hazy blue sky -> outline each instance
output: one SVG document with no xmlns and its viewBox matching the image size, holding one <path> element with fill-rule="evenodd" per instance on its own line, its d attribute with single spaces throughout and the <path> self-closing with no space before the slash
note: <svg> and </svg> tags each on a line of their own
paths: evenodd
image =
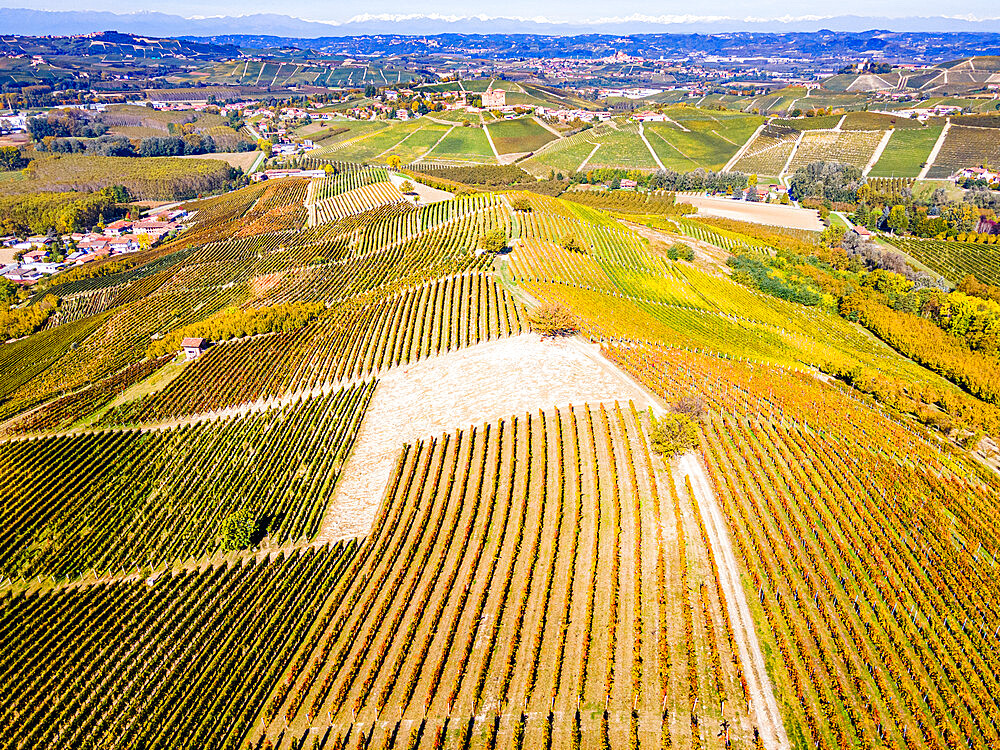
<svg viewBox="0 0 1000 750">
<path fill-rule="evenodd" d="M 578 22 L 597 19 L 641 17 L 695 21 L 713 17 L 766 19 L 854 15 L 872 17 L 948 16 L 978 18 L 1000 17 L 1000 7 L 995 0 L 966 0 L 960 5 L 932 0 L 795 0 L 762 0 L 752 3 L 734 3 L 728 0 L 709 0 L 653 3 L 640 0 L 554 0 L 547 2 L 532 0 L 507 0 L 501 3 L 483 0 L 423 0 L 418 3 L 401 0 L 371 0 L 367 2 L 310 2 L 306 0 L 283 0 L 277 3 L 264 0 L 133 0 L 126 3 L 119 0 L 0 0 L 0 7 L 15 7 L 51 10 L 100 10 L 122 13 L 145 10 L 156 10 L 190 17 L 274 13 L 321 21 L 342 22 L 359 16 L 434 15 L 464 17 L 482 15 Z"/>
</svg>

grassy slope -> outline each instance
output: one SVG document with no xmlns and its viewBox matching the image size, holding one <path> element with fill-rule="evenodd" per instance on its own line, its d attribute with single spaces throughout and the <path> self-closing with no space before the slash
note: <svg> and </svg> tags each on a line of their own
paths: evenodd
<svg viewBox="0 0 1000 750">
<path fill-rule="evenodd" d="M 587 166 L 651 170 L 656 169 L 657 165 L 648 149 L 637 133 L 614 132 L 600 140 L 601 146 Z"/>
<path fill-rule="evenodd" d="M 941 125 L 919 129 L 895 130 L 879 160 L 871 171 L 870 176 L 877 177 L 916 177 L 919 173 L 942 129 Z"/>
<path fill-rule="evenodd" d="M 557 137 L 530 117 L 526 117 L 513 120 L 505 120 L 494 123 L 489 126 L 490 134 L 499 154 L 534 152 Z"/>
<path fill-rule="evenodd" d="M 346 146 L 337 152 L 338 157 L 346 161 L 364 162 L 373 159 L 387 150 L 391 149 L 409 135 L 419 129 L 423 123 L 419 121 L 409 121 L 405 122 L 393 122 L 373 135 L 359 140 Z"/>
<path fill-rule="evenodd" d="M 701 116 L 691 116 L 682 110 L 671 111 L 670 116 L 692 132 L 685 132 L 670 123 L 650 123 L 645 126 L 647 138 L 665 166 L 682 172 L 699 167 L 716 170 L 721 168 L 743 144 L 761 122 L 762 118 L 751 116 L 717 118 L 706 112 Z"/>
<path fill-rule="evenodd" d="M 452 159 L 490 163 L 494 161 L 493 153 L 488 141 L 484 130 L 480 128 L 472 128 L 456 127 L 428 154 L 428 158 Z"/>
<path fill-rule="evenodd" d="M 386 161 L 390 155 L 398 155 L 403 163 L 408 163 L 427 153 L 449 129 L 447 126 L 431 123 L 425 123 L 420 129 L 415 131 L 404 141 L 397 143 L 385 156 L 375 161 Z"/>
</svg>

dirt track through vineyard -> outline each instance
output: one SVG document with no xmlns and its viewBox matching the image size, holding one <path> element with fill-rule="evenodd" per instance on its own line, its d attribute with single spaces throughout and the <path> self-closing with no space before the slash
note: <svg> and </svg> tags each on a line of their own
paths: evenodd
<svg viewBox="0 0 1000 750">
<path fill-rule="evenodd" d="M 790 746 L 759 643 L 737 563 L 720 509 L 705 471 L 695 453 L 688 453 L 679 459 L 680 474 L 689 476 L 697 503 L 705 520 L 705 525 L 718 566 L 721 582 L 747 682 L 751 706 L 765 747 L 788 750 Z"/>
<path fill-rule="evenodd" d="M 603 358 L 598 347 L 579 338 L 542 342 L 536 334 L 524 334 L 467 348 L 383 373 L 359 431 L 353 453 L 346 463 L 317 540 L 334 541 L 368 534 L 402 444 L 540 409 L 576 405 L 635 401 L 637 408 L 656 405 L 650 396 L 626 375 Z"/>
</svg>

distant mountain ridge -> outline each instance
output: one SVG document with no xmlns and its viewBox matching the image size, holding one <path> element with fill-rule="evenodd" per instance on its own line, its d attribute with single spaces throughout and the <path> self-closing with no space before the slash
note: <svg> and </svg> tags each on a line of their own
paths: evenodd
<svg viewBox="0 0 1000 750">
<path fill-rule="evenodd" d="M 232 44 L 186 39 L 176 39 L 153 37 L 113 31 L 106 31 L 83 35 L 53 36 L 0 35 L 0 53 L 40 55 L 69 55 L 73 56 L 98 54 L 109 56 L 144 58 L 182 57 L 192 59 L 207 59 L 211 60 L 234 57 L 240 54 L 238 47 Z"/>
<path fill-rule="evenodd" d="M 1000 54 L 1000 33 L 949 32 L 943 33 L 872 31 L 863 32 L 793 32 L 783 33 L 743 32 L 711 34 L 642 34 L 624 35 L 594 34 L 570 36 L 531 34 L 501 34 L 373 35 L 346 37 L 301 38 L 245 35 L 227 35 L 185 38 L 240 47 L 244 51 L 294 48 L 306 51 L 358 56 L 442 54 L 488 58 L 549 57 L 601 58 L 618 53 L 654 59 L 685 57 L 697 53 L 707 56 L 745 58 L 782 57 L 801 59 L 881 57 L 930 64 L 986 54 Z"/>
<path fill-rule="evenodd" d="M 1000 19 L 972 20 L 942 17 L 895 18 L 850 16 L 767 20 L 714 19 L 668 22 L 658 19 L 612 20 L 590 23 L 555 23 L 512 18 L 445 18 L 417 14 L 405 17 L 371 17 L 340 23 L 310 21 L 279 14 L 258 14 L 236 17 L 190 18 L 150 11 L 122 14 L 100 11 L 49 11 L 0 7 L 0 33 L 7 35 L 69 35 L 90 33 L 110 29 L 159 37 L 199 37 L 233 35 L 262 35 L 300 39 L 372 35 L 479 34 L 533 34 L 563 36 L 601 34 L 629 35 L 654 33 L 711 34 L 747 31 L 788 33 L 827 30 L 842 32 L 858 32 L 876 28 L 907 32 L 1000 32 Z"/>
</svg>

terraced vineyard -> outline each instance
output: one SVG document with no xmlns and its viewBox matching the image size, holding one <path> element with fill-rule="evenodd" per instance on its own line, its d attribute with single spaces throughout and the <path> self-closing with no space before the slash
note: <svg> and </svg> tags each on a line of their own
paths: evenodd
<svg viewBox="0 0 1000 750">
<path fill-rule="evenodd" d="M 773 249 L 761 242 L 752 240 L 746 236 L 713 227 L 694 220 L 678 219 L 677 224 L 681 231 L 686 235 L 724 249 L 734 254 L 749 252 L 772 254 Z"/>
<path fill-rule="evenodd" d="M 712 558 L 699 532 L 700 516 L 683 484 L 650 455 L 641 416 L 625 407 L 591 409 L 584 406 L 523 416 L 406 446 L 382 511 L 382 531 L 365 544 L 357 582 L 329 622 L 310 659 L 290 675 L 266 712 L 274 726 L 286 722 L 296 735 L 311 726 L 343 735 L 350 724 L 376 742 L 439 741 L 508 746 L 522 733 L 527 743 L 565 744 L 577 733 L 624 744 L 631 734 L 644 744 L 689 743 L 701 730 L 688 719 L 691 704 L 701 700 L 700 721 L 718 723 L 722 699 L 738 707 L 745 704 L 738 663 L 726 634 L 726 613 L 718 591 L 704 576 Z M 673 541 L 670 555 L 659 544 L 665 537 Z M 708 666 L 707 679 L 691 679 Z"/>
<path fill-rule="evenodd" d="M 408 203 L 406 196 L 393 184 L 384 179 L 357 188 L 341 192 L 334 197 L 317 200 L 312 204 L 311 208 L 315 215 L 312 225 L 331 222 L 353 215 L 364 213 L 383 206 Z"/>
<path fill-rule="evenodd" d="M 383 167 L 338 163 L 327 180 L 274 180 L 187 204 L 190 222 L 182 234 L 147 251 L 74 269 L 43 283 L 30 304 L 56 293 L 62 302 L 43 330 L 0 349 L 0 748 L 238 748 L 296 750 L 674 750 L 944 750 L 989 747 L 1000 741 L 1000 666 L 997 662 L 1000 481 L 978 436 L 932 430 L 899 405 L 912 394 L 935 394 L 933 424 L 956 409 L 991 409 L 839 315 L 833 294 L 804 305 L 764 294 L 724 262 L 729 252 L 781 264 L 787 245 L 822 254 L 815 236 L 734 222 L 675 217 L 673 194 L 570 193 L 565 201 L 531 193 L 476 193 L 425 205 L 398 202 Z M 483 129 L 423 124 L 393 133 L 386 127 L 352 134 L 342 147 L 427 154 L 427 162 L 493 160 Z M 525 164 L 543 172 L 625 158 L 654 160 L 634 124 L 615 121 L 545 145 Z M 707 144 L 703 158 L 717 163 L 730 136 L 760 126 L 757 117 L 668 106 L 674 121 L 643 133 Z M 894 239 L 902 249 L 954 281 L 968 273 L 999 284 L 995 245 Z M 771 125 L 756 138 L 735 168 L 774 175 L 786 164 L 800 132 Z M 794 163 L 851 151 L 859 163 L 879 131 L 808 131 Z M 565 311 L 583 335 L 563 338 L 538 335 Z M 189 335 L 213 338 L 192 361 L 173 349 Z M 862 393 L 865 377 L 897 389 L 881 403 Z M 256 75 L 299 75 L 286 64 L 249 62 Z M 676 242 L 694 251 L 694 261 L 677 260 Z M 384 69 L 352 68 L 359 81 Z"/>
<path fill-rule="evenodd" d="M 320 148 L 310 152 L 310 158 L 353 161 L 350 157 L 352 152 L 377 133 L 387 127 L 386 122 L 377 120 L 350 124 L 350 129 L 348 133 L 344 133 L 328 142 L 321 143 Z"/>
<path fill-rule="evenodd" d="M 886 236 L 885 240 L 927 266 L 953 284 L 957 284 L 966 276 L 971 274 L 984 283 L 1000 284 L 1000 248 L 996 245 L 957 241 Z"/>
<path fill-rule="evenodd" d="M 308 200 L 318 202 L 332 198 L 349 191 L 354 190 L 373 184 L 387 181 L 387 176 L 385 170 L 376 168 L 359 168 L 357 169 L 347 169 L 339 174 L 319 181 L 310 181 Z"/>
<path fill-rule="evenodd" d="M 523 327 L 523 314 L 507 293 L 485 274 L 475 273 L 444 278 L 400 293 L 388 295 L 371 304 L 355 306 L 294 331 L 244 339 L 214 347 L 163 390 L 106 412 L 100 424 L 136 424 L 154 422 L 327 388 L 341 381 L 367 377 L 380 371 L 484 341 L 520 333 Z"/>
<path fill-rule="evenodd" d="M 946 178 L 962 168 L 980 166 L 985 163 L 991 166 L 1000 162 L 1000 131 L 996 128 L 971 127 L 952 124 L 947 133 L 943 144 L 928 172 L 928 178 Z"/>
<path fill-rule="evenodd" d="M 848 361 L 911 379 L 927 381 L 923 373 L 836 315 L 762 295 L 725 278 L 647 251 L 640 242 L 603 248 L 596 244 L 583 253 L 565 250 L 552 240 L 522 241 L 509 264 L 512 275 L 533 297 L 563 304 L 575 310 L 585 331 L 594 339 L 619 338 L 661 342 L 694 350 L 710 351 L 729 357 L 748 357 L 791 367 L 825 367 L 834 362 Z M 732 234 L 693 222 L 682 222 L 685 232 L 742 250 L 765 253 L 769 248 L 747 237 L 740 246 Z"/>
<path fill-rule="evenodd" d="M 216 550 L 214 536 L 221 520 L 245 507 L 253 512 L 263 526 L 257 532 L 279 542 L 314 536 L 319 529 L 329 489 L 333 488 L 374 385 L 369 383 L 303 402 L 293 402 L 284 407 L 148 432 L 93 432 L 0 444 L 0 464 L 4 465 L 3 551 L 0 562 L 3 577 L 29 579 L 41 575 L 72 579 L 89 571 L 98 576 L 201 557 Z M 39 471 L 17 471 L 30 455 L 38 463 Z"/>
<path fill-rule="evenodd" d="M 768 128 L 761 131 L 749 145 L 732 167 L 733 171 L 743 172 L 749 174 L 757 174 L 775 176 L 779 175 L 790 157 L 799 137 L 799 132 L 788 129 Z"/>
<path fill-rule="evenodd" d="M 882 131 L 807 131 L 803 137 L 788 168 L 789 174 L 798 168 L 817 161 L 835 161 L 856 166 L 862 169 L 868 164 L 884 134 Z"/>
<path fill-rule="evenodd" d="M 573 202 L 615 213 L 628 214 L 647 214 L 670 213 L 676 205 L 674 193 L 624 193 L 620 192 L 613 194 L 600 191 L 569 191 L 560 197 Z"/>
<path fill-rule="evenodd" d="M 253 726 L 271 690 L 306 638 L 310 626 L 323 611 L 329 589 L 344 581 L 356 558 L 357 545 L 342 546 L 255 560 L 146 581 L 117 582 L 36 595 L 5 597 L 0 605 L 8 645 L 2 655 L 5 727 L 18 726 L 17 737 L 38 746 L 69 743 L 83 748 L 101 740 L 123 747 L 132 742 L 190 748 L 237 746 Z M 50 661 L 64 665 L 58 672 L 47 668 Z"/>
<path fill-rule="evenodd" d="M 822 747 L 849 747 L 872 735 L 891 747 L 987 744 L 996 733 L 992 633 L 1000 623 L 983 604 L 994 599 L 991 550 L 993 530 L 983 523 L 998 499 L 996 478 L 967 474 L 968 466 L 946 467 L 935 447 L 910 430 L 836 390 L 823 387 L 809 376 L 735 363 L 717 364 L 706 357 L 662 349 L 622 348 L 612 354 L 662 394 L 695 389 L 712 401 L 713 418 L 703 429 L 701 453 L 714 489 L 721 501 L 737 551 L 749 564 L 751 590 L 759 592 L 754 605 L 787 679 L 787 714 L 797 714 L 801 742 Z M 936 523 L 914 522 L 916 508 L 924 519 L 934 513 L 959 512 L 958 527 L 945 533 Z M 979 549 L 967 549 L 953 535 L 978 539 Z M 705 389 L 703 383 L 717 379 L 725 387 Z M 878 450 L 872 450 L 871 434 L 879 434 Z M 897 488 L 890 499 L 883 490 L 890 485 Z"/>
</svg>

